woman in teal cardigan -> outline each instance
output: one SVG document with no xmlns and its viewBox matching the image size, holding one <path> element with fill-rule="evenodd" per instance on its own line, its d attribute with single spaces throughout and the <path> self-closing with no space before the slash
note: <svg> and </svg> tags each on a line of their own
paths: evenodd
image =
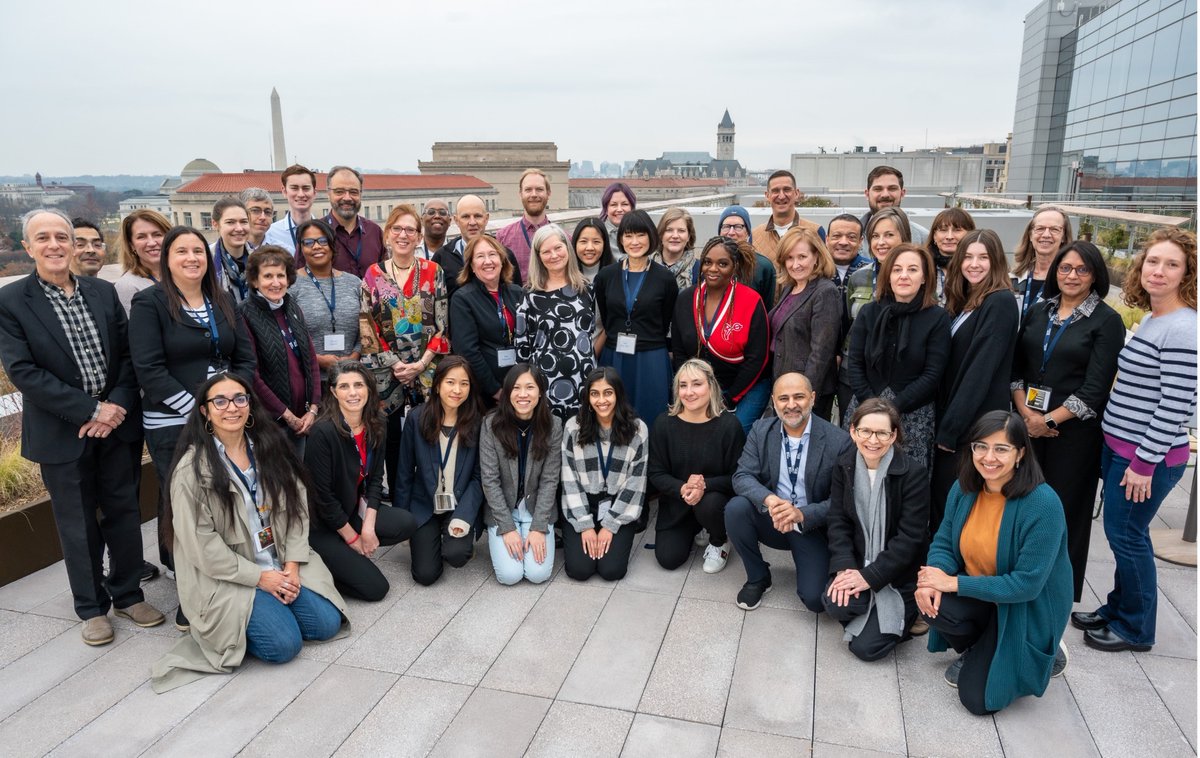
<svg viewBox="0 0 1200 758">
<path fill-rule="evenodd" d="M 1073 603 L 1072 571 L 1067 552 L 1065 520 L 1060 499 L 1046 483 L 1035 457 L 1029 454 L 1029 436 L 1019 415 L 1003 411 L 992 411 L 979 418 L 970 433 L 970 451 L 949 494 L 945 517 L 932 542 L 927 564 L 918 572 L 917 604 L 932 630 L 927 647 L 933 653 L 952 647 L 961 655 L 946 671 L 946 683 L 958 688 L 961 703 L 972 713 L 982 715 L 999 711 L 1020 695 L 1043 695 L 1051 677 L 1061 675 L 1068 659 L 1061 639 Z"/>
</svg>

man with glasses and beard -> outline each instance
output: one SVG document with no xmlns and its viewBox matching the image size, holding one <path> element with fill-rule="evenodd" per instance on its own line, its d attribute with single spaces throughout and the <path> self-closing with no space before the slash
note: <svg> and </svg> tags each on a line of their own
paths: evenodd
<svg viewBox="0 0 1200 758">
<path fill-rule="evenodd" d="M 369 267 L 381 260 L 383 247 L 382 231 L 379 225 L 358 214 L 362 206 L 363 179 L 361 173 L 351 167 L 338 165 L 332 168 L 327 175 L 327 192 L 331 210 L 325 220 L 334 231 L 334 268 L 352 274 L 361 279 Z M 298 266 L 303 264 L 303 258 L 297 249 Z"/>
</svg>

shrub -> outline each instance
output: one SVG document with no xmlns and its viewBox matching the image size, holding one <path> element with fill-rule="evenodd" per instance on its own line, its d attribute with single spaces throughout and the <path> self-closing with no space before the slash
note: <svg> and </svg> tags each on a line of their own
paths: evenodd
<svg viewBox="0 0 1200 758">
<path fill-rule="evenodd" d="M 39 466 L 21 457 L 18 441 L 9 439 L 0 442 L 0 510 L 5 510 L 24 503 L 43 492 L 43 484 L 41 480 Z"/>
</svg>

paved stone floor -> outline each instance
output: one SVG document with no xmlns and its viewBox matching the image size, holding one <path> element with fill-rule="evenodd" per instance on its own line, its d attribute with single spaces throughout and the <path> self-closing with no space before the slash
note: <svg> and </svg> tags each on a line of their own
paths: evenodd
<svg viewBox="0 0 1200 758">
<path fill-rule="evenodd" d="M 802 756 L 918 755 L 923 756 L 1192 756 L 1197 746 L 1196 571 L 1159 563 L 1158 643 L 1150 654 L 1102 654 L 1084 647 L 1080 631 L 1067 630 L 1070 664 L 1064 678 L 1053 680 L 1043 698 L 1024 698 L 994 717 L 969 716 L 941 677 L 953 655 L 926 653 L 923 640 L 903 644 L 895 656 L 867 665 L 848 654 L 836 623 L 801 609 L 786 554 L 773 554 L 775 589 L 756 612 L 743 613 L 732 602 L 745 577 L 735 556 L 720 575 L 704 575 L 697 552 L 688 568 L 665 573 L 639 538 L 629 576 L 619 583 L 576 583 L 560 572 L 544 586 L 500 587 L 492 576 L 484 542 L 474 561 L 425 589 L 409 578 L 407 547 L 392 548 L 379 563 L 392 581 L 392 593 L 380 604 L 351 603 L 353 634 L 332 644 L 307 646 L 299 659 L 279 667 L 250 661 L 232 676 L 214 676 L 161 696 L 151 693 L 147 669 L 179 634 L 169 625 L 144 631 L 118 618 L 116 643 L 97 649 L 81 644 L 61 563 L 0 589 L 0 755 L 363 756 Z M 1097 521 L 1083 609 L 1093 609 L 1111 581 L 1112 559 Z M 1158 526 L 1182 526 L 1187 494 L 1181 486 L 1162 509 Z M 148 598 L 164 610 L 176 607 L 174 583 L 163 576 L 146 586 Z"/>
</svg>

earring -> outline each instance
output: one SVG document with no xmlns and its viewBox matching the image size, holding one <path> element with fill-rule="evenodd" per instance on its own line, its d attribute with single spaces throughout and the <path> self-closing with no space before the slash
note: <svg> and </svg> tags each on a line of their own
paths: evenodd
<svg viewBox="0 0 1200 758">
<path fill-rule="evenodd" d="M 249 414 L 247 422 L 244 427 L 246 429 L 250 429 L 254 427 L 255 421 L 253 414 Z"/>
<path fill-rule="evenodd" d="M 211 419 L 207 419 L 204 423 L 204 429 L 211 435 L 215 433 L 212 426 Z"/>
<path fill-rule="evenodd" d="M 1019 470 L 1021 463 L 1020 459 L 1016 460 L 1015 469 Z"/>
</svg>

